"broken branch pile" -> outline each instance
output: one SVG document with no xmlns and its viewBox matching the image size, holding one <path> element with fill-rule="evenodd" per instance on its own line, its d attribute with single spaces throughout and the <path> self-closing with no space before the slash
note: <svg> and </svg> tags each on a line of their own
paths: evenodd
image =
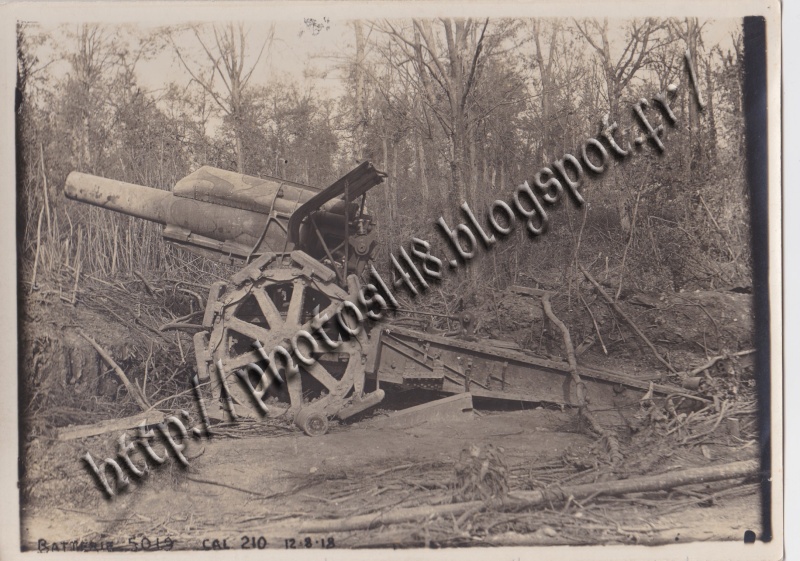
<svg viewBox="0 0 800 561">
<path fill-rule="evenodd" d="M 698 468 L 646 477 L 631 479 L 579 485 L 525 492 L 512 493 L 499 505 L 500 510 L 513 511 L 528 509 L 545 504 L 553 505 L 570 500 L 579 500 L 590 497 L 664 490 L 697 483 L 707 483 L 730 479 L 754 477 L 758 472 L 758 462 L 753 460 L 716 466 Z M 306 533 L 320 533 L 366 529 L 378 526 L 400 523 L 429 518 L 433 516 L 453 516 L 460 515 L 470 510 L 487 508 L 483 501 L 468 501 L 454 504 L 430 505 L 398 509 L 382 513 L 361 515 L 343 519 L 327 520 L 295 521 L 295 531 Z"/>
<path fill-rule="evenodd" d="M 158 326 L 199 311 L 201 303 L 194 295 L 186 294 L 182 283 L 151 279 L 146 282 L 140 277 L 105 279 L 84 275 L 78 288 L 75 305 L 54 290 L 39 290 L 28 296 L 39 304 L 27 307 L 31 317 L 21 324 L 24 357 L 34 374 L 26 381 L 32 400 L 30 414 L 41 429 L 73 425 L 86 425 L 110 418 L 126 423 L 125 417 L 149 410 L 154 404 L 166 408 L 191 408 L 189 373 L 193 368 L 191 339 L 175 332 L 160 332 Z M 88 427 L 80 426 L 77 435 L 86 433 Z"/>
</svg>

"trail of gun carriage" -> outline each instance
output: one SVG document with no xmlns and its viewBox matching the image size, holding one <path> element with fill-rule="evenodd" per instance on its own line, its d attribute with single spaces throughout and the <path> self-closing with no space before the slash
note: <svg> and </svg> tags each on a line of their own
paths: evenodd
<svg viewBox="0 0 800 561">
<path fill-rule="evenodd" d="M 112 542 L 114 549 L 413 547 L 585 544 L 656 544 L 715 539 L 741 540 L 745 531 L 761 527 L 748 192 L 744 181 L 741 29 L 733 21 L 730 36 L 697 20 L 575 21 L 442 20 L 300 24 L 304 34 L 222 25 L 151 29 L 84 25 L 55 29 L 19 24 L 18 180 L 20 480 L 23 547 L 60 550 Z M 564 161 L 606 129 L 631 155 L 608 157 L 604 174 L 581 178 L 582 205 L 574 204 L 565 186 L 561 204 L 547 206 L 547 232 L 534 236 L 511 200 L 523 181 L 541 188 L 540 169 L 569 183 Z M 301 80 L 249 81 L 288 46 L 336 32 L 345 38 L 333 63 L 340 89 L 320 92 Z M 669 124 L 654 102 L 648 113 L 662 128 L 663 154 L 646 138 L 629 107 L 668 91 L 677 124 Z M 166 57 L 188 78 L 141 79 L 149 64 Z M 438 219 L 446 224 L 475 256 L 461 261 Z M 505 214 L 486 214 L 496 199 L 511 205 Z M 697 73 L 694 93 L 685 72 L 687 58 Z M 278 347 L 289 350 L 298 372 L 292 373 Z"/>
</svg>

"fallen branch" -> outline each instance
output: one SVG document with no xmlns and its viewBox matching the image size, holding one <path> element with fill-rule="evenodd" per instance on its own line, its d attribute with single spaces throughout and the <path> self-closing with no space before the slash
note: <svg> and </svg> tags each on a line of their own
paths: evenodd
<svg viewBox="0 0 800 561">
<path fill-rule="evenodd" d="M 128 430 L 136 427 L 149 418 L 161 413 L 155 410 L 138 414 L 133 416 L 103 421 L 88 425 L 82 425 L 70 427 L 65 427 L 58 430 L 57 435 L 57 440 L 64 441 L 104 434 L 112 432 Z"/>
<path fill-rule="evenodd" d="M 657 359 L 669 369 L 672 373 L 677 374 L 677 372 L 668 361 L 663 358 L 652 343 L 633 321 L 605 291 L 601 286 L 582 265 L 578 265 L 586 278 L 594 285 L 598 292 L 603 298 L 629 325 L 640 338 L 650 347 Z"/>
<path fill-rule="evenodd" d="M 562 334 L 563 341 L 565 346 L 570 372 L 574 382 L 579 386 L 583 385 L 577 371 L 577 363 L 575 355 L 574 348 L 569 331 L 565 324 L 554 314 L 550 301 L 550 293 L 545 293 L 541 299 L 543 308 L 547 316 L 559 329 Z M 579 405 L 586 401 L 579 391 L 578 399 Z"/>
<path fill-rule="evenodd" d="M 686 374 L 688 378 L 689 377 L 695 376 L 700 373 L 716 364 L 719 360 L 728 359 L 732 357 L 736 357 L 743 356 L 755 353 L 757 351 L 754 349 L 747 349 L 749 350 L 740 351 L 735 353 L 725 354 L 717 356 L 710 358 L 708 362 Z"/>
<path fill-rule="evenodd" d="M 198 324 L 182 323 L 169 323 L 163 325 L 159 327 L 159 331 L 163 332 L 170 330 L 182 330 L 187 331 L 193 334 L 194 332 L 205 330 L 204 326 Z"/>
<path fill-rule="evenodd" d="M 681 441 L 681 444 L 685 444 L 692 441 L 697 440 L 706 436 L 713 434 L 717 429 L 724 418 L 725 418 L 728 411 L 728 401 L 723 401 L 721 406 L 719 415 L 716 421 L 711 429 L 705 432 L 698 434 L 687 436 Z"/>
<path fill-rule="evenodd" d="M 159 331 L 166 331 L 170 329 L 191 329 L 193 332 L 198 330 L 198 328 L 202 330 L 204 326 L 188 322 L 191 320 L 198 319 L 203 316 L 203 311 L 197 311 L 174 319 L 170 322 L 163 325 L 158 328 Z"/>
<path fill-rule="evenodd" d="M 158 290 L 150 284 L 139 272 L 134 270 L 133 272 L 135 276 L 137 276 L 143 283 L 147 292 L 151 297 Z"/>
<path fill-rule="evenodd" d="M 410 463 L 397 466 L 382 470 L 376 473 L 373 477 L 379 477 L 395 471 L 398 471 L 410 468 L 415 466 L 417 464 Z"/>
<path fill-rule="evenodd" d="M 78 329 L 78 333 L 92 345 L 98 353 L 106 362 L 109 366 L 113 368 L 118 376 L 125 386 L 130 395 L 143 411 L 148 411 L 150 407 L 145 397 L 139 393 L 138 389 L 132 384 L 122 369 L 117 364 L 110 355 L 91 338 L 85 334 L 82 330 Z"/>
<path fill-rule="evenodd" d="M 569 369 L 572 379 L 576 386 L 577 399 L 580 413 L 588 422 L 593 431 L 608 439 L 610 449 L 611 447 L 612 458 L 615 463 L 623 459 L 619 450 L 619 446 L 615 436 L 603 428 L 588 409 L 586 391 L 586 387 L 578 373 L 576 356 L 570 333 L 566 325 L 554 314 L 550 301 L 550 293 L 545 293 L 541 299 L 543 308 L 547 316 L 558 328 L 561 332 L 568 359 Z"/>
<path fill-rule="evenodd" d="M 606 439 L 613 464 L 619 463 L 624 459 L 620 450 L 619 442 L 614 434 L 604 429 L 589 409 L 586 397 L 586 386 L 583 382 L 578 372 L 575 351 L 568 328 L 553 312 L 550 300 L 552 292 L 515 286 L 511 289 L 518 293 L 541 297 L 542 308 L 549 320 L 558 327 L 561 333 L 566 350 L 571 377 L 576 387 L 576 393 L 579 410 L 579 414 L 586 420 L 592 431 Z"/>
<path fill-rule="evenodd" d="M 201 296 L 198 293 L 188 289 L 176 286 L 176 290 L 189 295 L 193 297 L 197 300 L 200 310 L 205 310 L 206 306 L 205 302 Z"/>
<path fill-rule="evenodd" d="M 532 491 L 511 493 L 503 503 L 497 505 L 500 510 L 520 510 L 535 507 L 540 505 L 562 503 L 570 498 L 579 500 L 590 496 L 611 495 L 646 492 L 671 489 L 678 486 L 754 476 L 758 474 L 759 467 L 757 459 L 715 466 L 697 468 L 645 477 L 594 483 Z M 435 516 L 459 515 L 472 509 L 487 508 L 491 505 L 483 501 L 469 501 L 461 503 L 404 508 L 382 513 L 376 513 L 339 519 L 305 521 L 292 526 L 297 532 L 308 533 L 320 533 L 368 529 L 383 525 L 402 523 Z"/>
<path fill-rule="evenodd" d="M 586 308 L 591 318 L 596 332 L 599 340 L 603 349 L 604 354 L 607 356 L 608 352 L 600 332 L 599 327 L 595 318 L 588 304 L 581 294 L 580 290 L 578 290 L 579 297 Z"/>
</svg>

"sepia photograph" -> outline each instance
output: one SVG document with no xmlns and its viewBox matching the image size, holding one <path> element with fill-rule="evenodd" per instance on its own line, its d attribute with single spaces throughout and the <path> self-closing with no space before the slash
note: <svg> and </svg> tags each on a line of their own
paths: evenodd
<svg viewBox="0 0 800 561">
<path fill-rule="evenodd" d="M 15 202 L 3 210 L 17 229 L 6 265 L 16 271 L 16 313 L 6 326 L 16 358 L 16 394 L 6 396 L 17 444 L 3 443 L 16 489 L 13 553 L 156 552 L 168 559 L 203 550 L 234 558 L 246 549 L 286 558 L 351 559 L 372 549 L 371 559 L 400 553 L 477 559 L 497 547 L 509 560 L 532 550 L 548 557 L 617 558 L 779 559 L 783 552 L 780 109 L 780 8 L 777 3 L 579 4 L 337 3 L 164 4 L 161 16 L 142 3 L 54 5 L 52 12 L 20 5 L 13 14 L 13 114 L 11 152 Z"/>
</svg>

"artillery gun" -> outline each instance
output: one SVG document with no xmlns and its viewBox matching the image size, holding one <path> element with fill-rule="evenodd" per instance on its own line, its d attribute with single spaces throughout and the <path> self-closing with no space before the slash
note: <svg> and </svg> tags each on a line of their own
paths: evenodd
<svg viewBox="0 0 800 561">
<path fill-rule="evenodd" d="M 456 338 L 390 325 L 346 339 L 334 352 L 318 354 L 313 365 L 300 364 L 300 374 L 264 389 L 259 372 L 250 372 L 251 383 L 261 397 L 263 407 L 256 407 L 233 373 L 263 359 L 262 349 L 271 350 L 291 339 L 320 313 L 330 315 L 346 300 L 354 301 L 360 288 L 359 277 L 377 249 L 375 223 L 364 207 L 367 191 L 382 183 L 386 175 L 366 161 L 324 190 L 276 178 L 258 178 L 205 166 L 179 181 L 171 192 L 75 172 L 68 176 L 65 188 L 66 197 L 165 225 L 163 238 L 192 252 L 227 263 L 244 265 L 229 280 L 211 285 L 201 329 L 193 336 L 199 380 L 210 381 L 215 402 L 208 415 L 222 420 L 226 412 L 259 419 L 265 409 L 268 415 L 289 417 L 310 436 L 326 433 L 330 416 L 346 419 L 381 402 L 386 394 L 380 387 L 421 388 L 441 394 L 468 392 L 479 398 L 574 407 L 591 403 L 603 412 L 596 416 L 618 425 L 624 409 L 637 408 L 644 396 L 707 401 L 680 388 L 601 369 L 580 365 L 580 373 L 566 361 L 542 356 L 508 342 L 476 339 L 474 318 L 469 312 L 456 317 L 461 327 Z M 547 300 L 549 292 L 514 286 L 516 293 Z"/>
<path fill-rule="evenodd" d="M 245 266 L 227 281 L 211 285 L 201 330 L 193 335 L 199 380 L 209 382 L 216 367 L 222 376 L 213 376 L 212 392 L 217 401 L 226 394 L 234 399 L 237 415 L 258 416 L 234 372 L 260 360 L 255 343 L 269 350 L 290 339 L 319 312 L 333 308 L 358 291 L 358 277 L 377 248 L 373 220 L 365 208 L 366 193 L 386 177 L 366 161 L 324 190 L 277 178 L 258 178 L 205 166 L 179 181 L 171 192 L 75 172 L 66 179 L 66 197 L 164 225 L 163 238 L 200 255 L 227 263 Z M 385 393 L 380 389 L 364 394 L 365 364 L 369 346 L 365 336 L 347 339 L 335 352 L 319 356 L 317 362 L 281 386 L 272 385 L 264 397 L 270 416 L 286 414 L 310 435 L 326 432 L 329 415 L 344 419 L 381 401 Z M 209 407 L 210 416 L 222 418 L 221 408 Z M 250 379 L 258 389 L 259 379 Z"/>
</svg>

